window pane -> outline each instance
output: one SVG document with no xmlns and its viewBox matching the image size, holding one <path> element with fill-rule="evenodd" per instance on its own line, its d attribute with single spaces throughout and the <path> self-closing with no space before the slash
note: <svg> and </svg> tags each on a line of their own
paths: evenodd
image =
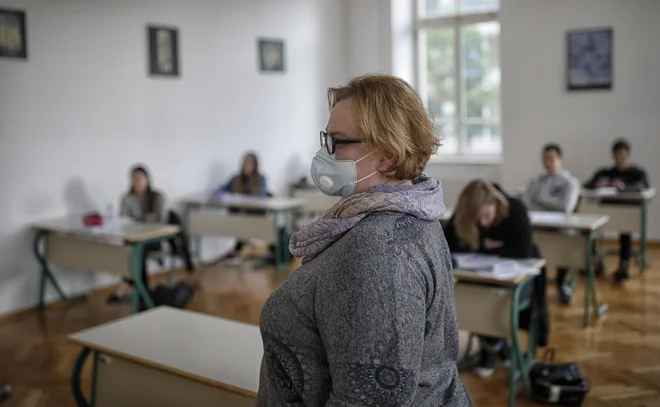
<svg viewBox="0 0 660 407">
<path fill-rule="evenodd" d="M 468 118 L 478 118 L 490 122 L 500 122 L 500 89 L 499 32 L 499 22 L 486 22 L 462 27 L 463 51 L 463 59 L 462 70 L 465 108 L 464 115 Z"/>
<path fill-rule="evenodd" d="M 501 142 L 499 125 L 493 124 L 471 124 L 466 126 L 466 153 L 471 154 L 499 154 L 501 151 Z"/>
<path fill-rule="evenodd" d="M 425 18 L 431 18 L 444 16 L 457 15 L 458 9 L 457 0 L 419 0 L 419 13 L 420 17 Z"/>
<path fill-rule="evenodd" d="M 497 11 L 499 8 L 499 0 L 460 0 L 459 10 L 461 14 L 472 13 L 476 13 Z"/>
<path fill-rule="evenodd" d="M 499 0 L 419 0 L 419 8 L 418 12 L 420 17 L 425 18 L 430 18 L 452 16 L 459 14 L 481 13 L 486 12 L 493 12 L 499 10 Z"/>
<path fill-rule="evenodd" d="M 435 127 L 436 133 L 440 139 L 442 145 L 438 150 L 438 154 L 444 155 L 447 154 L 454 154 L 458 153 L 459 149 L 459 144 L 458 137 L 455 130 L 454 121 L 445 121 L 441 122 L 435 121 Z"/>
<path fill-rule="evenodd" d="M 426 31 L 426 60 L 427 70 L 426 75 L 427 79 L 426 90 L 428 107 L 430 112 L 436 120 L 440 120 L 448 118 L 454 118 L 456 114 L 456 93 L 455 42 L 454 44 L 455 30 L 452 28 L 444 28 L 440 29 L 430 29 Z"/>
</svg>

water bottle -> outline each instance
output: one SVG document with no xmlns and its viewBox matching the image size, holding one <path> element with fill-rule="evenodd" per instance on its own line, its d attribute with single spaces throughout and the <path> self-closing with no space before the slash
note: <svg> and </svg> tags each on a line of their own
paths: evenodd
<svg viewBox="0 0 660 407">
<path fill-rule="evenodd" d="M 105 222 L 104 223 L 108 225 L 110 225 L 115 222 L 114 221 L 114 210 L 113 205 L 109 203 L 109 204 L 106 205 L 106 210 L 104 218 Z"/>
</svg>

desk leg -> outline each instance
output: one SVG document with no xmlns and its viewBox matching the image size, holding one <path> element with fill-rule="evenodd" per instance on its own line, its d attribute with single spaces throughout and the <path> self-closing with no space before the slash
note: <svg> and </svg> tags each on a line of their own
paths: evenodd
<svg viewBox="0 0 660 407">
<path fill-rule="evenodd" d="M 594 316 L 598 318 L 607 312 L 608 307 L 607 304 L 599 305 L 597 297 L 597 290 L 595 278 L 595 272 L 593 266 L 593 248 L 595 236 L 595 232 L 591 231 L 588 236 L 587 253 L 587 280 L 585 286 L 585 303 L 584 326 L 585 327 L 589 326 L 590 322 L 590 309 L 591 301 L 593 304 Z"/>
<path fill-rule="evenodd" d="M 192 234 L 190 228 L 190 213 L 194 210 L 199 210 L 202 208 L 198 205 L 186 204 L 184 211 L 185 215 L 185 225 L 188 231 L 188 240 L 186 243 L 188 246 L 190 252 L 191 260 L 201 260 L 201 235 Z"/>
<path fill-rule="evenodd" d="M 47 233 L 43 231 L 37 231 L 33 244 L 33 251 L 36 258 L 40 265 L 41 270 L 40 277 L 40 290 L 38 306 L 40 310 L 43 310 L 45 302 L 45 294 L 47 281 L 49 281 L 53 286 L 62 300 L 70 300 L 64 293 L 58 282 L 49 267 L 47 259 L 45 257 L 45 252 L 43 255 L 40 249 L 40 245 Z M 84 295 L 75 298 L 85 298 Z M 44 252 L 48 249 L 45 247 Z"/>
<path fill-rule="evenodd" d="M 278 211 L 274 213 L 275 241 L 275 280 L 279 282 L 280 278 L 280 273 L 286 271 L 292 261 L 288 249 L 289 237 L 291 229 L 291 224 L 293 215 L 291 211 Z"/>
<path fill-rule="evenodd" d="M 148 242 L 139 242 L 132 246 L 129 267 L 134 284 L 134 288 L 132 302 L 132 312 L 135 313 L 139 311 L 140 305 L 140 298 L 144 301 L 146 308 L 153 308 L 155 305 L 149 294 L 148 287 L 145 287 L 141 274 L 142 270 L 143 258 L 145 254 L 145 244 Z"/>
<path fill-rule="evenodd" d="M 72 371 L 71 380 L 71 390 L 75 402 L 78 407 L 90 407 L 91 405 L 85 398 L 82 392 L 80 378 L 85 362 L 91 351 L 89 348 L 83 348 L 77 357 Z M 95 380 L 96 356 L 95 358 L 93 380 Z M 93 400 L 94 387 L 96 386 L 92 386 L 92 398 Z"/>
<path fill-rule="evenodd" d="M 520 295 L 523 287 L 527 284 L 531 284 L 531 278 L 528 278 L 516 286 L 513 295 L 511 306 L 511 335 L 513 344 L 512 349 L 509 383 L 509 407 L 515 406 L 516 390 L 517 380 L 522 379 L 524 389 L 527 395 L 531 394 L 531 384 L 527 372 L 529 365 L 532 360 L 535 346 L 535 339 L 533 321 L 530 326 L 529 345 L 529 350 L 527 355 L 523 354 L 522 348 L 519 335 L 519 313 Z M 531 309 L 533 316 L 535 310 Z M 530 307 L 535 306 L 531 302 Z"/>
<path fill-rule="evenodd" d="M 641 223 L 640 244 L 639 257 L 640 271 L 640 275 L 644 274 L 646 267 L 646 256 L 647 234 L 647 200 L 643 199 L 641 203 Z"/>
</svg>

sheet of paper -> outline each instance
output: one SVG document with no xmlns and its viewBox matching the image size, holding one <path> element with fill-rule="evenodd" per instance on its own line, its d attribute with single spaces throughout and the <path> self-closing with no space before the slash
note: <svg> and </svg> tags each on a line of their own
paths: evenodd
<svg viewBox="0 0 660 407">
<path fill-rule="evenodd" d="M 601 188 L 596 188 L 594 191 L 594 195 L 597 196 L 609 196 L 616 195 L 620 192 L 617 188 L 611 187 L 599 187 Z"/>
<path fill-rule="evenodd" d="M 534 211 L 530 211 L 530 219 L 532 223 L 563 223 L 566 219 L 566 214 L 562 212 L 556 212 Z"/>
<path fill-rule="evenodd" d="M 541 271 L 535 268 L 526 266 L 515 260 L 501 258 L 497 256 L 472 253 L 457 253 L 452 255 L 456 262 L 458 268 L 475 271 L 479 275 L 500 280 L 506 280 L 515 278 L 521 275 L 538 275 Z"/>
<path fill-rule="evenodd" d="M 475 253 L 456 253 L 451 256 L 456 260 L 458 269 L 459 268 L 470 270 L 481 270 L 488 271 L 492 270 L 494 265 L 502 260 L 497 256 L 487 255 Z"/>
</svg>

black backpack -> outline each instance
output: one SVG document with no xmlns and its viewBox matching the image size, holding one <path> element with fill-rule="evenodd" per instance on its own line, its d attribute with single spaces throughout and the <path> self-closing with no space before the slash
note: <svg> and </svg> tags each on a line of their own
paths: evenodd
<svg viewBox="0 0 660 407">
<path fill-rule="evenodd" d="M 554 350 L 547 350 L 544 356 L 544 360 L 535 364 L 530 370 L 529 374 L 532 387 L 532 398 L 536 401 L 547 404 L 576 407 L 581 406 L 589 391 L 589 383 L 587 379 L 583 377 L 578 364 L 576 363 L 551 363 L 554 358 Z"/>
<path fill-rule="evenodd" d="M 192 285 L 181 282 L 173 286 L 163 285 L 159 285 L 150 293 L 156 307 L 157 306 L 164 306 L 162 305 L 178 308 L 185 308 L 194 294 L 194 288 Z"/>
</svg>

